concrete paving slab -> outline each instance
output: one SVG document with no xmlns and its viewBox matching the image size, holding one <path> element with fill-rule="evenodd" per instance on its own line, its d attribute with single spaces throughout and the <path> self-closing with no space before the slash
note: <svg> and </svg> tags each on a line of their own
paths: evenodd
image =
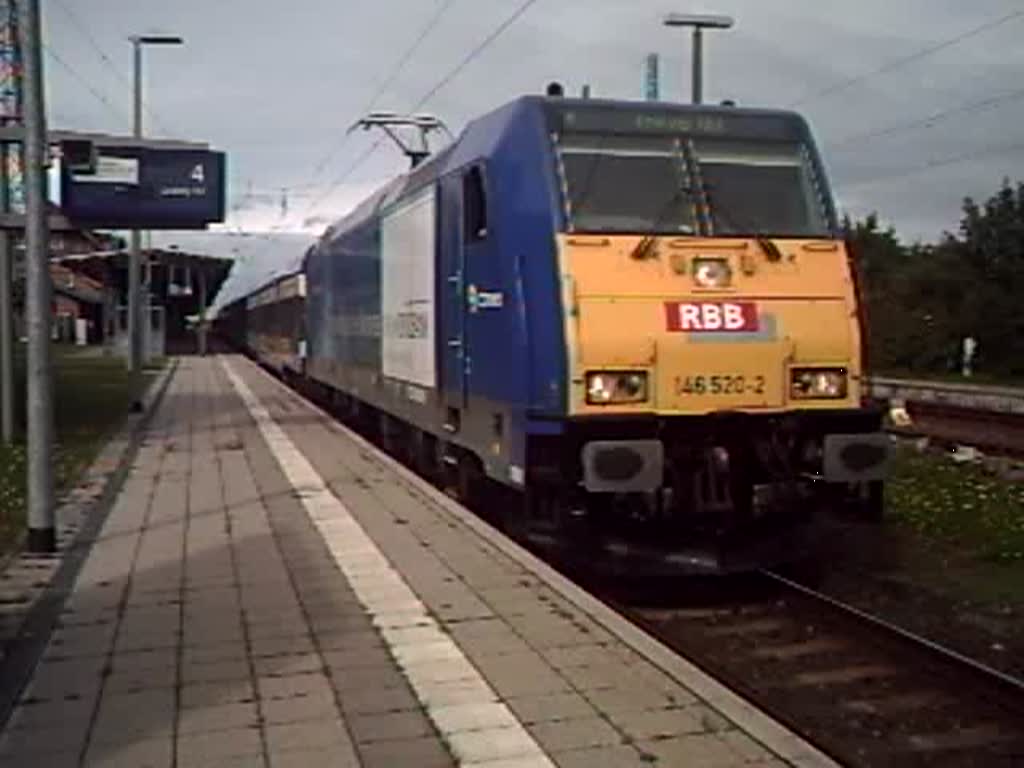
<svg viewBox="0 0 1024 768">
<path fill-rule="evenodd" d="M 261 700 L 274 699 L 286 699 L 298 696 L 310 696 L 327 694 L 332 691 L 330 681 L 323 672 L 305 672 L 296 674 L 281 676 L 266 676 L 258 678 L 258 689 Z"/>
<path fill-rule="evenodd" d="M 624 743 L 623 735 L 614 728 L 602 717 L 585 718 L 536 723 L 528 727 L 529 731 L 548 754 L 558 751 L 601 746 L 612 746 Z"/>
<path fill-rule="evenodd" d="M 178 714 L 177 729 L 179 734 L 184 734 L 243 729 L 255 729 L 259 727 L 259 714 L 255 702 L 235 702 L 233 703 L 181 709 Z"/>
<path fill-rule="evenodd" d="M 453 768 L 456 764 L 450 754 L 436 738 L 423 737 L 414 739 L 382 741 L 361 745 L 359 749 L 359 758 L 363 768 L 394 768 L 398 766 L 416 766 L 416 768 Z"/>
<path fill-rule="evenodd" d="M 637 747 L 645 753 L 655 757 L 659 765 L 663 764 L 667 766 L 694 765 L 710 768 L 733 766 L 747 762 L 743 755 L 732 748 L 714 734 L 696 734 L 664 739 L 638 742 Z"/>
<path fill-rule="evenodd" d="M 528 758 L 535 759 L 544 757 L 544 753 L 538 743 L 518 723 L 514 726 L 455 732 L 448 735 L 449 743 L 454 754 L 460 762 L 469 764 L 495 761 L 510 758 Z"/>
<path fill-rule="evenodd" d="M 32 762 L 38 764 L 46 764 L 48 754 L 77 751 L 84 749 L 89 731 L 89 722 L 80 720 L 55 726 L 51 725 L 45 728 L 34 729 L 7 729 L 0 737 L 0 755 L 8 754 L 26 757 L 32 756 Z M 11 765 L 17 764 L 12 761 Z"/>
<path fill-rule="evenodd" d="M 142 766 L 149 768 L 171 768 L 174 748 L 173 739 L 169 737 L 163 737 L 136 741 L 129 743 L 113 745 L 92 745 L 86 754 L 84 764 L 90 768 L 138 768 Z"/>
<path fill-rule="evenodd" d="M 290 723 L 272 724 L 265 728 L 267 747 L 271 753 L 299 749 L 346 747 L 351 749 L 351 741 L 343 721 L 339 718 Z"/>
<path fill-rule="evenodd" d="M 631 746 L 603 746 L 594 748 L 573 750 L 553 753 L 552 758 L 560 768 L 651 768 L 655 760 L 653 756 L 646 754 Z"/>
<path fill-rule="evenodd" d="M 355 741 L 360 744 L 382 741 L 430 736 L 434 732 L 431 723 L 421 710 L 406 710 L 398 712 L 370 715 L 358 715 L 348 718 L 348 726 Z"/>
<path fill-rule="evenodd" d="M 567 720 L 597 716 L 598 710 L 575 691 L 550 694 L 537 694 L 511 697 L 506 700 L 506 704 L 525 725 L 543 722 Z"/>
<path fill-rule="evenodd" d="M 291 750 L 284 752 L 270 752 L 268 759 L 269 768 L 311 768 L 315 766 L 331 766 L 331 768 L 360 768 L 361 764 L 355 755 L 347 756 L 329 748 L 327 749 L 313 749 Z"/>
<path fill-rule="evenodd" d="M 231 729 L 200 732 L 180 733 L 177 742 L 177 754 L 180 761 L 187 762 L 195 762 L 199 760 L 219 760 L 223 758 L 230 758 L 251 756 L 259 758 L 264 752 L 259 728 L 243 727 Z"/>
<path fill-rule="evenodd" d="M 501 729 L 514 726 L 517 722 L 515 714 L 504 704 L 497 702 L 481 703 L 474 701 L 470 703 L 430 707 L 432 719 L 447 733 L 457 733 L 468 731 Z"/>
<path fill-rule="evenodd" d="M 262 721 L 266 724 L 284 724 L 314 720 L 327 720 L 339 718 L 340 714 L 334 694 L 328 693 L 301 695 L 285 699 L 263 700 L 259 702 L 259 709 Z"/>
</svg>

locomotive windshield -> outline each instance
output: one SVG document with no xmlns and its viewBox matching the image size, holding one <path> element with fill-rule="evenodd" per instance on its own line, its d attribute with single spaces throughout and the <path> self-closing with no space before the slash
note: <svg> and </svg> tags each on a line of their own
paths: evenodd
<svg viewBox="0 0 1024 768">
<path fill-rule="evenodd" d="M 828 236 L 826 212 L 815 187 L 812 168 L 800 146 L 793 144 L 759 144 L 751 142 L 699 141 L 694 144 L 697 166 L 712 218 L 714 235 L 747 235 L 760 234 L 802 236 Z"/>
<path fill-rule="evenodd" d="M 829 193 L 814 161 L 803 123 L 789 115 L 633 109 L 572 105 L 552 107 L 551 116 L 570 232 L 688 234 L 699 235 L 828 237 L 833 227 Z"/>
<path fill-rule="evenodd" d="M 636 232 L 659 231 L 691 234 L 695 233 L 695 211 L 688 191 L 689 185 L 685 163 L 678 140 L 668 137 L 573 136 L 562 143 L 560 155 L 567 191 L 572 229 L 583 232 Z"/>
</svg>

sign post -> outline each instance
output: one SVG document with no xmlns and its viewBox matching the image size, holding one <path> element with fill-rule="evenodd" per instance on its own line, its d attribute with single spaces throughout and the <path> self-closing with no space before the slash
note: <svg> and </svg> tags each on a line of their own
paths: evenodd
<svg viewBox="0 0 1024 768">
<path fill-rule="evenodd" d="M 24 55 L 24 181 L 26 201 L 25 242 L 26 287 L 26 312 L 28 344 L 27 386 L 28 466 L 28 535 L 26 545 L 29 552 L 42 553 L 53 552 L 56 547 L 54 494 L 52 466 L 53 426 L 52 374 L 50 349 L 51 299 L 46 184 L 47 150 L 39 8 L 39 0 L 23 0 L 19 3 L 21 44 Z"/>
<path fill-rule="evenodd" d="M 13 281 L 13 267 L 14 255 L 11 232 L 0 228 L 0 440 L 8 444 L 14 441 L 14 389 L 13 356 L 15 339 L 13 322 L 14 312 Z M 10 207 L 9 168 L 9 146 L 5 143 L 0 143 L 0 212 L 7 213 Z"/>
<path fill-rule="evenodd" d="M 659 57 L 657 53 L 651 53 L 646 57 L 645 74 L 645 97 L 647 101 L 658 101 L 660 84 L 659 77 Z"/>
<path fill-rule="evenodd" d="M 734 20 L 729 16 L 694 14 L 677 14 L 673 13 L 666 16 L 663 23 L 670 27 L 692 27 L 692 104 L 699 104 L 703 103 L 703 29 L 730 29 L 734 24 Z"/>
</svg>

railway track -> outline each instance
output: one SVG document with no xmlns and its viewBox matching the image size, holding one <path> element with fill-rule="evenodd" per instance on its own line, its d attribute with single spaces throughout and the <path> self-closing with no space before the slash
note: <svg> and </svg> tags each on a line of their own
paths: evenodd
<svg viewBox="0 0 1024 768">
<path fill-rule="evenodd" d="M 637 600 L 605 591 L 605 599 L 621 612 L 684 657 L 706 670 L 842 763 L 849 766 L 1024 766 L 1024 683 L 832 599 L 779 574 L 764 572 L 679 605 L 679 598 Z"/>
<path fill-rule="evenodd" d="M 915 401 L 907 404 L 907 409 L 913 421 L 909 427 L 891 429 L 894 434 L 906 436 L 924 436 L 941 443 L 970 445 L 986 452 L 1019 459 L 1024 457 L 1024 414 L 992 411 L 947 404 Z"/>
</svg>

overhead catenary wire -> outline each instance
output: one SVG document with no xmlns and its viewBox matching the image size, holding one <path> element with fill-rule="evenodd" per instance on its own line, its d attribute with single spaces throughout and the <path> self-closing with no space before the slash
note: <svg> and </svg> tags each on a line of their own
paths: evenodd
<svg viewBox="0 0 1024 768">
<path fill-rule="evenodd" d="M 816 91 L 804 95 L 789 105 L 792 108 L 835 94 L 878 75 L 887 74 L 957 45 L 966 40 L 999 27 L 1009 22 L 1024 16 L 1024 10 L 1018 10 L 1001 17 L 984 23 L 937 43 L 931 44 L 908 55 L 889 62 L 873 70 L 848 78 Z"/>
<path fill-rule="evenodd" d="M 362 113 L 366 114 L 374 108 L 381 98 L 396 81 L 409 62 L 436 27 L 456 0 L 445 0 L 423 27 L 411 45 L 407 48 L 368 102 Z M 316 196 L 310 204 L 303 210 L 300 219 L 309 217 L 323 201 L 368 159 L 381 144 L 377 141 L 353 163 L 346 167 L 342 174 L 326 186 L 321 194 Z M 310 178 L 315 180 L 346 145 L 351 135 L 347 133 L 315 166 Z M 282 230 L 285 222 L 280 222 L 270 229 L 272 234 Z M 310 188 L 318 186 L 311 182 L 294 186 L 289 188 Z"/>
<path fill-rule="evenodd" d="M 382 97 L 397 80 L 409 62 L 437 26 L 456 0 L 445 0 L 424 26 L 413 42 L 405 51 L 363 109 L 362 114 L 371 112 Z M 318 178 L 328 165 L 347 143 L 349 135 L 347 133 L 315 166 L 311 178 Z"/>
<path fill-rule="evenodd" d="M 905 122 L 894 124 L 888 127 L 852 135 L 829 144 L 829 152 L 844 151 L 848 148 L 872 139 L 881 138 L 922 127 L 929 127 L 961 114 L 987 110 L 1024 98 L 1024 88 L 967 102 Z"/>
<path fill-rule="evenodd" d="M 453 80 L 506 31 L 538 1 L 536 0 L 524 0 L 513 13 L 475 47 L 451 70 L 434 85 L 413 107 L 412 111 L 418 110 Z"/>
<path fill-rule="evenodd" d="M 374 142 L 350 164 L 341 173 L 321 194 L 316 197 L 302 213 L 301 220 L 310 217 L 324 200 L 364 164 L 365 164 L 381 145 L 383 141 L 378 139 Z M 272 228 L 273 232 L 279 231 L 283 226 L 283 222 Z"/>
<path fill-rule="evenodd" d="M 99 44 L 87 25 L 65 0 L 56 0 L 56 5 L 61 9 L 78 31 L 81 36 L 89 45 L 109 70 L 129 89 L 133 87 L 131 80 L 115 63 Z M 143 109 L 164 133 L 171 133 L 165 122 L 148 104 L 144 104 Z"/>
<path fill-rule="evenodd" d="M 539 0 L 524 0 L 515 10 L 479 43 L 418 100 L 410 111 L 414 112 L 422 107 L 449 84 L 533 6 Z M 319 204 L 339 187 L 360 167 L 370 158 L 382 143 L 378 140 L 324 190 L 309 208 L 307 215 L 315 211 Z"/>
<path fill-rule="evenodd" d="M 71 66 L 58 54 L 49 46 L 44 44 L 43 49 L 49 58 L 87 90 L 95 98 L 119 118 L 127 118 L 127 113 L 123 111 L 112 102 L 108 97 L 85 78 L 78 70 Z"/>
<path fill-rule="evenodd" d="M 935 159 L 914 167 L 893 173 L 872 177 L 862 180 L 839 184 L 838 186 L 848 188 L 873 186 L 882 183 L 899 181 L 916 176 L 920 174 L 989 156 L 1007 154 L 1019 151 L 1024 151 L 1024 142 L 1018 142 L 1006 144 L 992 145 L 956 155 Z"/>
</svg>

